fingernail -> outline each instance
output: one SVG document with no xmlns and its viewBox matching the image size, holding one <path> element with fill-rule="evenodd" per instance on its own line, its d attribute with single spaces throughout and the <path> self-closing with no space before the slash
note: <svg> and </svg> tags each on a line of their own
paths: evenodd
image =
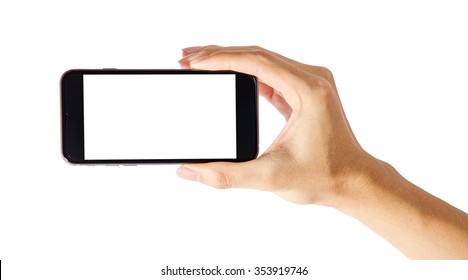
<svg viewBox="0 0 468 280">
<path fill-rule="evenodd" d="M 189 67 L 191 66 L 186 63 L 181 62 L 179 61 L 180 68 L 183 69 L 192 69 Z"/>
<path fill-rule="evenodd" d="M 182 178 L 188 180 L 195 181 L 199 181 L 199 176 L 198 172 L 190 168 L 188 168 L 184 166 L 180 166 L 177 171 L 177 175 Z"/>
<path fill-rule="evenodd" d="M 196 57 L 196 53 L 192 53 L 192 54 L 187 55 L 183 57 L 179 60 L 179 63 L 191 60 L 191 58 L 192 58 Z"/>
<path fill-rule="evenodd" d="M 202 46 L 194 46 L 190 47 L 184 48 L 183 47 L 182 52 L 187 55 L 197 52 L 203 48 Z"/>
</svg>

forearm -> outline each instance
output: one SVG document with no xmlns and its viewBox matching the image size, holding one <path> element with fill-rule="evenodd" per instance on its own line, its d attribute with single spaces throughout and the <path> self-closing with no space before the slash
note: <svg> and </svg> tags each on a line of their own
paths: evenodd
<svg viewBox="0 0 468 280">
<path fill-rule="evenodd" d="M 354 174 L 346 181 L 347 185 L 342 187 L 336 208 L 346 214 L 355 218 L 386 239 L 411 259 L 468 259 L 468 215 L 462 211 L 450 205 L 416 186 L 405 179 L 391 166 L 381 161 L 369 158 L 369 166 L 360 174 Z"/>
</svg>

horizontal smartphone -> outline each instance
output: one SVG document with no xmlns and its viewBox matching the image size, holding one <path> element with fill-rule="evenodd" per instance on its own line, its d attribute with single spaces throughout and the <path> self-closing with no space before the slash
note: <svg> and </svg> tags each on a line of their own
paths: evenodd
<svg viewBox="0 0 468 280">
<path fill-rule="evenodd" d="M 62 154 L 68 162 L 76 164 L 124 164 L 201 162 L 220 161 L 239 162 L 254 159 L 258 153 L 258 103 L 256 78 L 250 75 L 229 71 L 161 70 L 145 70 L 104 69 L 100 70 L 70 70 L 64 73 L 61 79 Z"/>
</svg>

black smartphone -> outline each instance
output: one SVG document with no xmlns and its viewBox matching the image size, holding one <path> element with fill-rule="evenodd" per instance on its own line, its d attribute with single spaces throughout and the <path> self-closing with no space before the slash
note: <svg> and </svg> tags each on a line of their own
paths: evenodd
<svg viewBox="0 0 468 280">
<path fill-rule="evenodd" d="M 203 162 L 218 161 L 239 162 L 255 159 L 258 153 L 258 103 L 256 78 L 246 74 L 229 71 L 107 69 L 91 70 L 78 69 L 65 72 L 61 79 L 62 154 L 68 162 L 76 164 L 126 164 Z"/>
</svg>

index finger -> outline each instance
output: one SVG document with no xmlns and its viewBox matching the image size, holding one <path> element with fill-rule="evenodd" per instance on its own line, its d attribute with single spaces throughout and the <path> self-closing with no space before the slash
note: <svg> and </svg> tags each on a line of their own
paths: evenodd
<svg viewBox="0 0 468 280">
<path fill-rule="evenodd" d="M 306 84 L 304 77 L 305 73 L 300 69 L 289 63 L 274 53 L 259 47 L 224 47 L 210 46 L 202 49 L 194 55 L 184 58 L 189 61 L 191 68 L 207 70 L 230 70 L 249 74 L 257 77 L 265 83 L 283 93 L 285 99 L 292 108 L 297 108 L 300 98 L 300 93 L 304 91 Z"/>
</svg>

